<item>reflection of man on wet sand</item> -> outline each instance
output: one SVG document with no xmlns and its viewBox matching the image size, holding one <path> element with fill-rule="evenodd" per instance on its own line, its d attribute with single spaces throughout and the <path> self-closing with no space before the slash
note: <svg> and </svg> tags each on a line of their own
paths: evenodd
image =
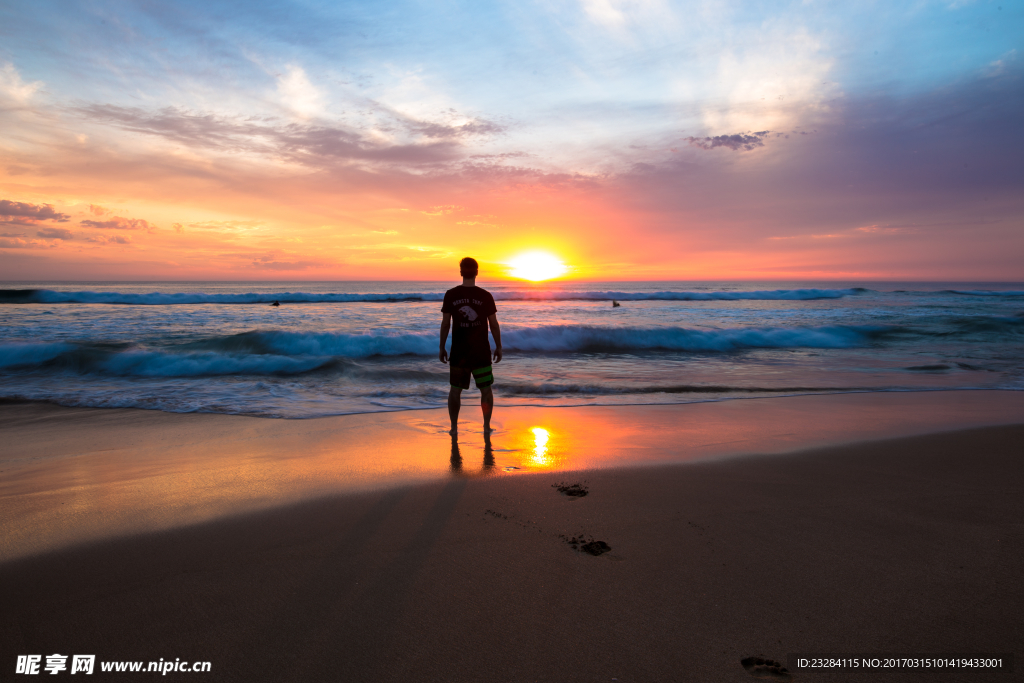
<svg viewBox="0 0 1024 683">
<path fill-rule="evenodd" d="M 451 446 L 450 469 L 453 474 L 458 475 L 463 474 L 463 461 L 458 440 L 454 434 L 451 440 Z M 484 439 L 484 447 L 483 456 L 482 473 L 487 473 L 494 468 L 494 458 L 493 451 L 489 437 L 485 432 Z"/>
<path fill-rule="evenodd" d="M 442 307 L 443 319 L 441 324 L 439 358 L 442 363 L 450 363 L 450 389 L 448 404 L 452 435 L 457 434 L 462 391 L 469 389 L 471 375 L 480 391 L 485 435 L 491 431 L 490 422 L 493 406 L 491 352 L 488 337 L 488 327 L 496 343 L 492 361 L 496 363 L 503 359 L 499 325 L 496 316 L 496 307 L 490 292 L 476 286 L 475 282 L 478 272 L 478 264 L 473 258 L 464 258 L 460 263 L 460 270 L 464 284 L 446 291 Z M 445 346 L 449 331 L 453 332 L 450 357 L 446 351 Z"/>
</svg>

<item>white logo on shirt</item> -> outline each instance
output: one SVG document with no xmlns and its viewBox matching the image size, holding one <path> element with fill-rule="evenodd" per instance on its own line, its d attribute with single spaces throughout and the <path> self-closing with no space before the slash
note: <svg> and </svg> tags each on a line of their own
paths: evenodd
<svg viewBox="0 0 1024 683">
<path fill-rule="evenodd" d="M 471 322 L 476 320 L 478 316 L 475 310 L 469 306 L 460 306 L 459 311 Z"/>
</svg>

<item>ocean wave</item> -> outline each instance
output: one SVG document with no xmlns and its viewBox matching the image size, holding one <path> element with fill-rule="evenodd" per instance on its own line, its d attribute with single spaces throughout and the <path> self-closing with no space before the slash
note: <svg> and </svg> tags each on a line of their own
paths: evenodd
<svg viewBox="0 0 1024 683">
<path fill-rule="evenodd" d="M 437 332 L 352 334 L 331 332 L 294 332 L 279 330 L 257 330 L 176 344 L 148 345 L 127 343 L 15 342 L 0 343 L 0 368 L 13 371 L 44 369 L 122 376 L 157 377 L 187 377 L 240 374 L 253 375 L 285 375 L 321 371 L 345 372 L 354 375 L 378 372 L 380 367 L 352 365 L 361 359 L 408 356 L 431 357 L 437 353 Z M 575 353 L 625 354 L 651 352 L 716 353 L 760 349 L 832 349 L 855 348 L 902 339 L 963 337 L 1016 338 L 1024 329 L 1024 318 L 996 316 L 951 319 L 943 329 L 929 330 L 897 326 L 859 325 L 701 329 L 677 327 L 618 327 L 575 325 L 557 325 L 504 329 L 502 339 L 505 352 L 524 355 Z"/>
<path fill-rule="evenodd" d="M 944 293 L 948 293 L 971 296 L 998 296 L 1015 297 L 1024 296 L 1024 291 L 1007 291 L 985 290 L 944 290 Z"/>
<path fill-rule="evenodd" d="M 42 364 L 52 360 L 75 349 L 74 345 L 63 343 L 8 343 L 0 344 L 0 368 Z"/>
<path fill-rule="evenodd" d="M 150 305 L 218 304 L 269 304 L 276 301 L 280 303 L 434 302 L 443 301 L 444 292 L 376 293 L 309 293 L 295 292 L 220 294 L 196 293 L 130 293 L 85 291 L 65 292 L 42 289 L 0 289 L 0 303 L 20 304 L 35 303 Z M 646 292 L 539 290 L 493 292 L 494 298 L 500 301 L 551 301 L 555 300 L 630 301 L 665 300 L 673 301 L 748 300 L 800 300 L 837 299 L 870 291 L 862 288 L 842 289 L 809 289 L 701 292 L 679 291 Z"/>
<path fill-rule="evenodd" d="M 515 330 L 501 336 L 506 350 L 530 352 L 624 352 L 658 350 L 692 352 L 727 351 L 758 348 L 847 348 L 863 345 L 890 333 L 899 332 L 899 328 L 883 326 L 831 326 L 811 328 L 743 328 L 704 330 L 673 327 L 659 328 L 612 328 L 606 327 L 557 325 Z"/>
<path fill-rule="evenodd" d="M 197 349 L 237 353 L 278 354 L 290 356 L 325 356 L 357 359 L 376 356 L 433 355 L 437 353 L 438 336 L 436 332 L 423 333 L 390 334 L 384 333 L 362 334 L 273 331 L 254 331 L 223 337 L 218 337 L 183 345 L 183 349 Z"/>
<path fill-rule="evenodd" d="M 204 353 L 170 353 L 158 351 L 134 349 L 112 355 L 100 364 L 102 371 L 108 374 L 123 376 L 156 377 L 186 377 L 243 374 L 247 375 L 302 374 L 333 363 L 333 358 L 301 357 L 297 358 L 270 354 L 249 355 L 208 352 Z"/>
<path fill-rule="evenodd" d="M 1011 335 L 1018 335 L 1024 332 L 1024 315 L 1019 314 L 1015 316 L 982 316 L 960 317 L 951 319 L 951 325 L 954 331 L 946 334 L 957 334 L 970 335 L 980 333 L 998 336 Z"/>
<path fill-rule="evenodd" d="M 242 374 L 265 375 L 300 374 L 335 364 L 337 360 L 331 357 L 294 357 L 271 354 L 258 354 L 172 351 L 142 348 L 62 344 L 0 344 L 0 368 L 11 370 L 37 369 L 70 371 L 85 374 L 144 377 L 194 377 Z"/>
<path fill-rule="evenodd" d="M 618 384 L 584 384 L 549 382 L 533 383 L 503 381 L 496 385 L 497 392 L 504 396 L 540 397 L 551 396 L 621 396 L 655 394 L 708 394 L 715 395 L 736 394 L 740 395 L 759 394 L 796 394 L 809 393 L 877 391 L 879 388 L 819 386 L 786 386 L 766 387 L 686 384 L 680 385 L 659 385 L 625 386 Z M 363 398 L 420 398 L 443 399 L 448 395 L 447 388 L 440 389 L 432 387 L 411 387 L 405 390 L 387 389 L 376 389 L 359 393 Z"/>
<path fill-rule="evenodd" d="M 505 351 L 526 353 L 623 352 L 654 350 L 681 351 L 728 351 L 747 348 L 845 348 L 862 345 L 889 334 L 899 333 L 901 328 L 881 326 L 832 326 L 812 328 L 745 328 L 702 330 L 674 327 L 654 328 L 586 326 L 582 325 L 552 325 L 530 328 L 506 328 L 501 335 Z M 437 332 L 394 334 L 361 334 L 272 331 L 253 331 L 234 335 L 213 338 L 181 345 L 179 350 L 282 355 L 290 357 L 336 357 L 349 359 L 409 355 L 432 356 L 437 353 Z"/>
<path fill-rule="evenodd" d="M 809 289 L 705 292 L 679 291 L 637 292 L 605 291 L 549 291 L 501 292 L 495 293 L 495 300 L 592 300 L 607 301 L 611 300 L 628 301 L 665 300 L 671 301 L 748 300 L 800 300 L 837 299 L 870 291 L 863 288 L 848 288 L 846 289 Z"/>
<path fill-rule="evenodd" d="M 304 333 L 280 331 L 255 331 L 169 346 L 158 347 L 126 344 L 52 343 L 0 343 L 0 369 L 47 369 L 120 376 L 157 377 L 189 377 L 240 374 L 251 375 L 301 374 L 317 370 L 344 369 L 347 360 L 401 356 L 432 356 L 437 353 L 437 333 L 391 334 Z M 515 354 L 590 352 L 623 353 L 650 351 L 714 352 L 759 348 L 844 348 L 863 345 L 898 329 L 870 326 L 696 330 L 681 328 L 612 328 L 588 326 L 555 325 L 543 327 L 507 330 L 503 335 L 504 349 Z"/>
<path fill-rule="evenodd" d="M 0 303 L 68 303 L 91 304 L 148 305 L 218 304 L 269 304 L 276 301 L 280 303 L 321 303 L 435 301 L 443 301 L 443 293 L 309 293 L 295 292 L 220 294 L 196 293 L 132 293 L 81 291 L 71 292 L 38 289 L 34 290 L 0 290 Z"/>
<path fill-rule="evenodd" d="M 504 395 L 535 396 L 562 395 L 591 395 L 595 396 L 614 395 L 671 394 L 777 394 L 862 391 L 869 390 L 862 387 L 808 387 L 804 386 L 782 387 L 759 387 L 712 385 L 658 385 L 625 387 L 616 385 L 543 383 L 539 384 L 507 383 L 503 381 L 498 388 L 500 393 Z"/>
</svg>

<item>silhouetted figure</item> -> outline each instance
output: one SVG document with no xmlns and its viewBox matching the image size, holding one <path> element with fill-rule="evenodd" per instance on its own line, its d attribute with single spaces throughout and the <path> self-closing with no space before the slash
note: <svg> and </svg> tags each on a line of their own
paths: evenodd
<svg viewBox="0 0 1024 683">
<path fill-rule="evenodd" d="M 443 363 L 450 363 L 450 391 L 448 399 L 448 406 L 451 423 L 450 434 L 456 435 L 458 430 L 457 422 L 461 404 L 461 391 L 469 389 L 471 375 L 480 391 L 485 435 L 490 432 L 490 420 L 493 408 L 493 395 L 491 387 L 494 381 L 492 369 L 492 356 L 488 338 L 488 327 L 494 340 L 493 364 L 503 359 L 499 325 L 496 316 L 496 307 L 492 295 L 475 284 L 479 266 L 475 259 L 466 257 L 460 263 L 460 271 L 464 283 L 445 292 L 442 308 L 443 317 L 440 329 L 439 359 Z M 444 347 L 450 330 L 452 334 L 451 357 Z"/>
<path fill-rule="evenodd" d="M 275 300 L 271 305 L 273 307 L 279 307 L 280 305 L 279 301 Z"/>
<path fill-rule="evenodd" d="M 615 300 L 613 300 L 612 303 L 612 307 L 620 307 L 620 303 Z"/>
</svg>

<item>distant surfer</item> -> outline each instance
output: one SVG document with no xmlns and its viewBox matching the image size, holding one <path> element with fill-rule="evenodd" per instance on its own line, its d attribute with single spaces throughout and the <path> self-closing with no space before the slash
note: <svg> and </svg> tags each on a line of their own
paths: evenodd
<svg viewBox="0 0 1024 683">
<path fill-rule="evenodd" d="M 493 408 L 493 392 L 492 355 L 488 338 L 488 327 L 494 340 L 493 364 L 503 359 L 499 325 L 496 316 L 496 307 L 492 295 L 475 284 L 479 268 L 477 260 L 466 257 L 459 263 L 463 281 L 461 285 L 446 291 L 441 309 L 443 317 L 440 329 L 439 360 L 450 365 L 450 388 L 448 406 L 451 423 L 450 435 L 457 435 L 462 390 L 469 390 L 471 375 L 480 391 L 485 436 L 491 432 L 490 421 Z M 451 354 L 447 353 L 445 347 L 450 330 L 452 334 Z"/>
<path fill-rule="evenodd" d="M 280 305 L 279 301 L 275 300 L 271 305 L 273 307 L 279 307 Z"/>
<path fill-rule="evenodd" d="M 618 301 L 614 300 L 612 300 L 612 307 L 620 307 L 620 303 Z"/>
</svg>

